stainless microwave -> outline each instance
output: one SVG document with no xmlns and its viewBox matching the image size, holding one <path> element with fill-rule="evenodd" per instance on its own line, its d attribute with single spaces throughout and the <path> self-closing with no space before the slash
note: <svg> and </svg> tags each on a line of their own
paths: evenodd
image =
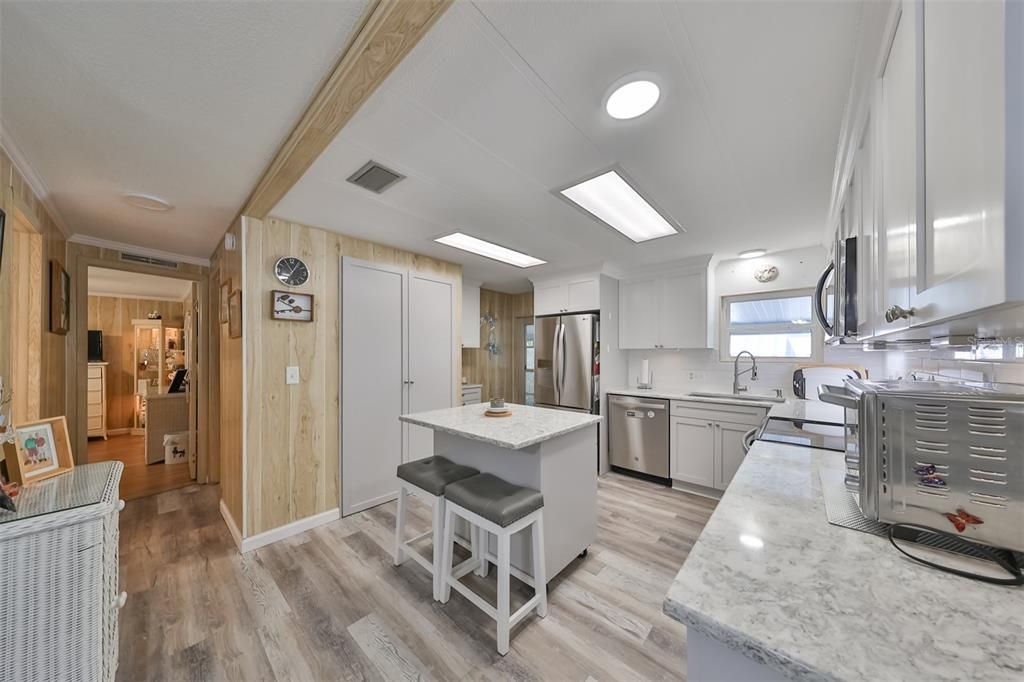
<svg viewBox="0 0 1024 682">
<path fill-rule="evenodd" d="M 858 333 L 857 285 L 857 237 L 839 238 L 835 247 L 833 260 L 829 263 L 817 283 L 814 299 L 814 314 L 826 333 L 826 342 L 837 343 L 856 338 Z"/>
</svg>

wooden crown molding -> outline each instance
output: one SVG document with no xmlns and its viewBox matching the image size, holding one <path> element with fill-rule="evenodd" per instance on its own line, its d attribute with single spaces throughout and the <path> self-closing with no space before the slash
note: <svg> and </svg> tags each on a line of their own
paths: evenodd
<svg viewBox="0 0 1024 682">
<path fill-rule="evenodd" d="M 379 0 L 368 13 L 336 65 L 325 79 L 295 127 L 278 150 L 242 209 L 241 214 L 262 220 L 298 181 L 360 107 L 426 33 L 454 0 Z"/>
</svg>

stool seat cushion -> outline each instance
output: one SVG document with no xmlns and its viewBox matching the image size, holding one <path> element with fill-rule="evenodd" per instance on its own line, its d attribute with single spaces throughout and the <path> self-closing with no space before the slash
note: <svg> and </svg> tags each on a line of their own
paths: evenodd
<svg viewBox="0 0 1024 682">
<path fill-rule="evenodd" d="M 474 468 L 457 464 L 442 456 L 434 456 L 399 465 L 397 469 L 397 476 L 431 494 L 437 496 L 443 495 L 448 484 L 477 475 L 479 471 Z"/>
<path fill-rule="evenodd" d="M 493 475 L 484 473 L 450 484 L 445 491 L 446 500 L 464 508 L 502 527 L 506 527 L 535 511 L 543 506 L 543 494 L 536 490 L 513 484 Z"/>
</svg>

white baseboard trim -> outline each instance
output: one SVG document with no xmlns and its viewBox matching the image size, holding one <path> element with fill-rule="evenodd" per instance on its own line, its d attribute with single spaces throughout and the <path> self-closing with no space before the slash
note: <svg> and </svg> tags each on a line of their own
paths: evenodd
<svg viewBox="0 0 1024 682">
<path fill-rule="evenodd" d="M 240 544 L 241 553 L 246 553 L 325 524 L 340 519 L 341 515 L 339 507 L 329 510 L 243 539 Z"/>
<path fill-rule="evenodd" d="M 243 543 L 241 534 L 234 520 L 223 499 L 221 499 L 219 505 L 221 514 L 237 547 L 242 551 Z"/>
</svg>

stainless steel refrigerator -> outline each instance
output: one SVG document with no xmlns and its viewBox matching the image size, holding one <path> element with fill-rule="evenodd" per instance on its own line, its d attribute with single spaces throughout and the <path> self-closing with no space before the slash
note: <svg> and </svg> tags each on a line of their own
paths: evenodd
<svg viewBox="0 0 1024 682">
<path fill-rule="evenodd" d="M 599 313 L 586 313 L 573 315 L 542 317 L 536 318 L 535 337 L 535 405 L 540 406 L 599 414 L 599 376 L 600 372 L 599 345 Z"/>
</svg>

